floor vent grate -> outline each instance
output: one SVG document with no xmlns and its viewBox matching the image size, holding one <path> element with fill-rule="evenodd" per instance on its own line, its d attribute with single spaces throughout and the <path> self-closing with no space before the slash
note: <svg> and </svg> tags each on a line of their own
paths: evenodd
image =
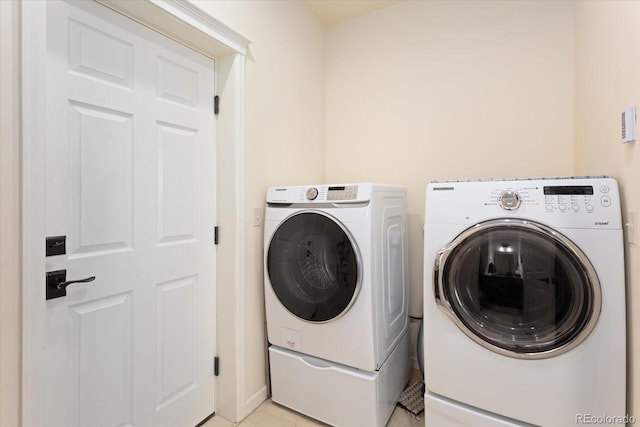
<svg viewBox="0 0 640 427">
<path fill-rule="evenodd" d="M 401 394 L 399 398 L 398 405 L 412 414 L 415 419 L 422 419 L 424 416 L 424 394 L 425 388 L 423 380 L 419 380 L 408 386 Z"/>
</svg>

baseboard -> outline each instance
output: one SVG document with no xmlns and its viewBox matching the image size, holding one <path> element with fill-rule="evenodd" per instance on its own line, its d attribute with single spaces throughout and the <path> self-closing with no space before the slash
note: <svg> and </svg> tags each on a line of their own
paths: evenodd
<svg viewBox="0 0 640 427">
<path fill-rule="evenodd" d="M 258 390 L 258 391 L 245 401 L 242 419 L 243 419 L 250 414 L 267 399 L 267 388 L 266 383 L 265 385 Z"/>
</svg>

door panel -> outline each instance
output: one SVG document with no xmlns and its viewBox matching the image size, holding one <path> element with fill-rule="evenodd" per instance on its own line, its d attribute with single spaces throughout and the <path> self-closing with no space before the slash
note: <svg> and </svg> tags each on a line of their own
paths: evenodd
<svg viewBox="0 0 640 427">
<path fill-rule="evenodd" d="M 195 239 L 197 225 L 196 198 L 198 186 L 197 130 L 180 127 L 174 124 L 164 123 L 157 123 L 158 153 L 158 240 L 159 244 L 183 242 Z"/>
<path fill-rule="evenodd" d="M 197 307 L 196 295 L 197 277 L 189 277 L 161 284 L 156 287 L 157 332 L 156 330 L 158 360 L 156 372 L 157 396 L 156 407 L 161 408 L 169 404 L 197 387 L 197 337 L 195 333 L 197 329 L 195 312 Z"/>
<path fill-rule="evenodd" d="M 76 210 L 72 204 L 66 211 L 78 214 L 77 223 L 79 227 L 76 254 L 88 254 L 110 250 L 131 249 L 133 228 L 132 198 L 133 194 L 133 131 L 134 117 L 130 114 L 107 109 L 98 106 L 70 101 L 69 157 L 71 172 L 71 202 L 78 205 Z"/>
<path fill-rule="evenodd" d="M 163 99 L 192 107 L 197 106 L 198 94 L 198 73 L 194 70 L 163 57 L 157 57 L 157 96 Z"/>
<path fill-rule="evenodd" d="M 112 426 L 132 424 L 133 400 L 132 370 L 133 364 L 132 320 L 132 293 L 126 293 L 75 305 L 69 308 L 69 348 L 73 350 L 68 353 L 70 405 L 74 412 L 70 414 L 74 420 L 73 424 L 81 426 Z"/>
<path fill-rule="evenodd" d="M 95 276 L 93 283 L 69 285 L 66 296 L 47 301 L 45 356 L 51 367 L 47 380 L 46 420 L 50 426 L 193 426 L 214 411 L 215 301 L 215 248 L 212 237 L 215 220 L 214 62 L 93 2 L 47 2 L 47 45 L 46 234 L 67 236 L 67 254 L 47 258 L 47 270 L 67 269 L 67 281 Z"/>
</svg>

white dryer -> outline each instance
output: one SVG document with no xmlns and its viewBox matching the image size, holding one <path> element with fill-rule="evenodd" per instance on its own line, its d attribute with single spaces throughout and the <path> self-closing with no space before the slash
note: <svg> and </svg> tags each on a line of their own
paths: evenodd
<svg viewBox="0 0 640 427">
<path fill-rule="evenodd" d="M 548 179 L 435 182 L 427 186 L 425 224 L 425 283 L 424 302 L 425 416 L 427 426 L 514 426 L 518 425 L 571 426 L 606 416 L 606 424 L 624 425 L 626 413 L 626 344 L 624 258 L 619 195 L 616 180 L 606 177 L 577 177 Z"/>
<path fill-rule="evenodd" d="M 272 394 L 274 401 L 334 425 L 358 425 L 366 414 L 370 425 L 384 425 L 407 379 L 408 365 L 408 289 L 406 189 L 376 184 L 348 184 L 283 187 L 268 188 L 265 218 L 265 301 L 271 372 Z"/>
</svg>

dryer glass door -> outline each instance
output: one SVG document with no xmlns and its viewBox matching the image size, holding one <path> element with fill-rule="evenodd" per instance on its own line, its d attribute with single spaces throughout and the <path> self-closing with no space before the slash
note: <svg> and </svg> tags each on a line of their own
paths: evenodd
<svg viewBox="0 0 640 427">
<path fill-rule="evenodd" d="M 349 309 L 357 297 L 361 282 L 359 254 L 348 231 L 333 218 L 320 212 L 303 211 L 288 218 L 277 228 L 269 244 L 266 265 L 272 288 L 281 303 L 294 315 L 304 320 L 314 322 L 325 322 L 339 317 Z"/>
<path fill-rule="evenodd" d="M 440 306 L 469 337 L 492 351 L 518 358 L 547 358 L 566 352 L 584 340 L 594 327 L 600 312 L 601 298 L 600 287 L 596 273 L 586 256 L 571 240 L 556 231 L 536 222 L 511 219 L 501 219 L 480 223 L 462 233 L 446 248 L 440 252 L 435 271 L 436 299 Z"/>
</svg>

